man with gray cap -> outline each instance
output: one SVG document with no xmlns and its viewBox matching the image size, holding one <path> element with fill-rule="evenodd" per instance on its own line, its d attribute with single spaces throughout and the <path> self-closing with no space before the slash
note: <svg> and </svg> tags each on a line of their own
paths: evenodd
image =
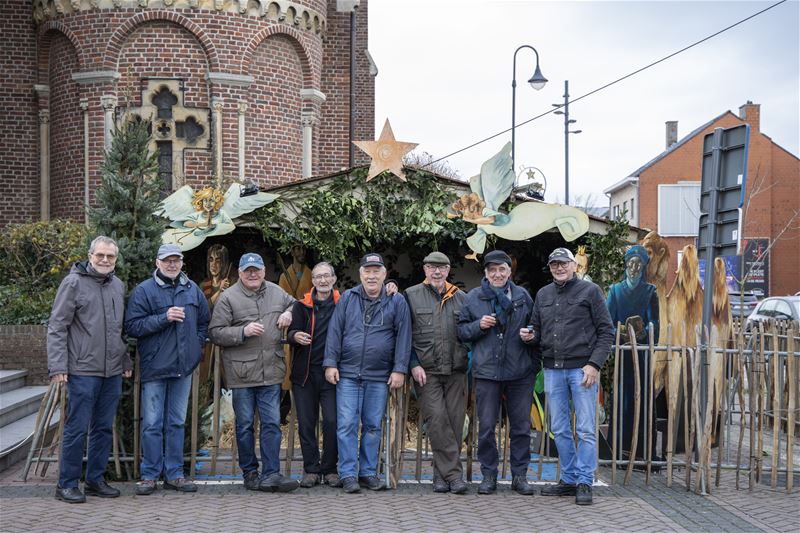
<svg viewBox="0 0 800 533">
<path fill-rule="evenodd" d="M 561 470 L 559 483 L 542 489 L 541 494 L 547 496 L 575 496 L 577 505 L 590 505 L 592 501 L 592 485 L 596 462 L 595 418 L 599 373 L 609 354 L 613 340 L 613 327 L 602 291 L 596 284 L 578 278 L 575 274 L 577 266 L 572 252 L 565 248 L 557 248 L 549 255 L 548 264 L 554 281 L 538 291 L 531 320 L 534 331 L 534 345 L 542 357 L 544 367 L 545 389 L 549 405 L 550 423 L 560 458 Z M 575 410 L 577 448 L 573 437 L 570 402 Z"/>
<path fill-rule="evenodd" d="M 411 373 L 416 382 L 420 405 L 433 452 L 433 492 L 463 494 L 469 489 L 462 477 L 462 467 L 460 457 L 466 398 L 467 348 L 457 339 L 457 318 L 466 297 L 465 293 L 447 281 L 450 268 L 450 259 L 444 254 L 437 251 L 429 254 L 423 259 L 424 281 L 407 289 L 405 293 L 412 319 L 412 346 L 410 363 Z"/>
<path fill-rule="evenodd" d="M 239 280 L 222 294 L 216 305 L 209 329 L 211 340 L 224 348 L 222 359 L 228 386 L 233 389 L 233 404 L 236 420 L 236 439 L 239 455 L 239 465 L 243 473 L 245 489 L 272 492 L 287 492 L 297 489 L 298 481 L 285 478 L 279 471 L 279 457 L 281 441 L 280 417 L 281 386 L 286 373 L 281 329 L 289 326 L 292 317 L 291 310 L 295 300 L 276 284 L 265 281 L 265 265 L 261 256 L 255 253 L 247 253 L 242 256 L 239 263 Z M 257 410 L 260 421 L 259 439 L 262 471 L 259 476 L 259 464 L 255 452 L 254 421 Z"/>
<path fill-rule="evenodd" d="M 164 488 L 184 492 L 195 492 L 198 488 L 186 478 L 183 470 L 184 428 L 193 371 L 199 364 L 205 342 L 209 318 L 209 308 L 202 290 L 182 272 L 183 254 L 177 244 L 164 244 L 158 250 L 155 270 L 152 277 L 139 284 L 131 294 L 125 316 L 125 331 L 137 340 L 142 386 L 142 448 L 141 481 L 137 483 L 136 495 L 149 495 L 155 491 L 158 478 L 164 474 Z"/>
<path fill-rule="evenodd" d="M 479 426 L 478 453 L 483 479 L 478 490 L 478 494 L 493 494 L 497 489 L 498 453 L 495 430 L 503 397 L 510 426 L 510 453 L 513 490 L 522 495 L 533 495 L 534 489 L 527 481 L 527 471 L 530 455 L 530 414 L 534 381 L 540 365 L 529 345 L 534 336 L 528 326 L 534 301 L 528 292 L 511 281 L 511 258 L 504 251 L 494 250 L 484 256 L 485 277 L 479 286 L 468 293 L 460 313 L 458 324 L 458 335 L 462 342 L 471 343 L 473 354 L 472 371 L 474 375 Z"/>
</svg>

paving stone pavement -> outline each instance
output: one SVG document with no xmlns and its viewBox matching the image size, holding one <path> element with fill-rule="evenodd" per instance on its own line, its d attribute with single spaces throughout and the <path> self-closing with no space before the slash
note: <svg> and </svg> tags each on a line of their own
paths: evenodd
<svg viewBox="0 0 800 533">
<path fill-rule="evenodd" d="M 160 490 L 148 497 L 134 496 L 134 483 L 117 483 L 123 494 L 117 500 L 91 498 L 85 505 L 70 505 L 53 499 L 54 484 L 30 480 L 24 483 L 4 477 L 0 482 L 0 530 L 9 532 L 28 531 L 459 531 L 800 531 L 800 489 L 790 494 L 783 489 L 760 485 L 751 492 L 734 488 L 731 474 L 723 475 L 723 486 L 704 497 L 686 491 L 680 473 L 676 474 L 672 488 L 666 487 L 664 475 L 654 475 L 649 486 L 645 484 L 643 474 L 635 473 L 631 483 L 624 487 L 619 476 L 617 486 L 595 487 L 595 504 L 590 507 L 575 507 L 573 498 L 527 497 L 513 493 L 508 484 L 501 484 L 498 494 L 478 497 L 474 483 L 468 495 L 432 494 L 430 484 L 404 483 L 397 490 L 346 495 L 340 490 L 322 486 L 287 494 L 271 494 L 245 491 L 240 482 L 217 482 L 201 485 L 198 494 L 182 494 Z M 601 477 L 608 479 L 609 469 L 601 469 Z"/>
</svg>

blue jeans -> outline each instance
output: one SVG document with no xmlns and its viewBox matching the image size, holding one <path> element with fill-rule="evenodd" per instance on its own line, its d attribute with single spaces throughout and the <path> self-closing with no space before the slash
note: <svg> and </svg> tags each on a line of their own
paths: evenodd
<svg viewBox="0 0 800 533">
<path fill-rule="evenodd" d="M 336 390 L 337 410 L 337 436 L 339 456 L 339 473 L 342 479 L 350 477 L 366 477 L 376 475 L 381 434 L 381 423 L 386 407 L 389 386 L 383 381 L 366 381 L 340 377 Z M 359 447 L 359 422 L 361 426 L 361 438 Z"/>
<path fill-rule="evenodd" d="M 592 485 L 596 462 L 597 447 L 595 435 L 595 416 L 598 387 L 596 383 L 588 388 L 580 384 L 584 375 L 581 368 L 575 369 L 545 369 L 545 388 L 550 416 L 550 428 L 553 433 L 558 451 L 561 465 L 561 481 L 570 484 L 585 484 Z M 570 399 L 576 415 L 576 426 L 575 430 L 578 440 L 577 449 L 573 436 L 571 418 Z"/>
<path fill-rule="evenodd" d="M 58 486 L 62 488 L 73 488 L 78 487 L 82 471 L 84 447 L 88 431 L 89 437 L 86 478 L 87 481 L 96 483 L 104 479 L 112 443 L 112 428 L 121 392 L 122 379 L 120 375 L 107 378 L 92 376 L 69 375 L 67 385 L 69 399 L 62 440 Z"/>
<path fill-rule="evenodd" d="M 262 468 L 262 478 L 278 472 L 280 464 L 279 459 L 281 441 L 280 416 L 281 384 L 240 388 L 232 388 L 232 401 L 236 419 L 236 436 L 239 459 L 239 465 L 244 475 L 252 471 L 258 471 L 258 461 L 255 454 L 254 421 L 257 409 L 260 421 L 260 431 L 259 440 Z"/>
<path fill-rule="evenodd" d="M 142 448 L 141 479 L 146 480 L 157 480 L 163 471 L 166 480 L 173 480 L 184 477 L 183 465 L 185 429 L 185 422 L 192 375 L 182 377 L 161 379 L 144 382 L 142 386 Z"/>
</svg>

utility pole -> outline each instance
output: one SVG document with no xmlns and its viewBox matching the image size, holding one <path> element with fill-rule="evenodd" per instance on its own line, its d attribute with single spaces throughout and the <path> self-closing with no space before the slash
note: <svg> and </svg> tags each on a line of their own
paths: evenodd
<svg viewBox="0 0 800 533">
<path fill-rule="evenodd" d="M 569 205 L 569 134 L 577 134 L 582 132 L 582 130 L 569 131 L 570 125 L 577 121 L 569 118 L 569 103 L 568 80 L 565 80 L 564 85 L 564 104 L 551 104 L 555 107 L 564 109 L 556 111 L 553 113 L 559 115 L 564 115 L 564 132 L 565 154 L 565 205 Z"/>
</svg>

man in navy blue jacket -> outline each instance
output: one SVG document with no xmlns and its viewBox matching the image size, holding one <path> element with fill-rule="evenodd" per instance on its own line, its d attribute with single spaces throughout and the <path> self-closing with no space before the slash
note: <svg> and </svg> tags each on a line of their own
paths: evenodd
<svg viewBox="0 0 800 533">
<path fill-rule="evenodd" d="M 357 493 L 362 485 L 372 490 L 381 490 L 386 487 L 377 475 L 378 452 L 381 436 L 381 419 L 386 407 L 388 388 L 395 389 L 403 386 L 409 362 L 411 345 L 411 324 L 408 306 L 402 295 L 387 295 L 383 285 L 387 272 L 382 257 L 376 253 L 369 253 L 362 258 L 359 269 L 361 284 L 344 292 L 337 305 L 329 325 L 323 362 L 326 380 L 337 386 L 337 436 L 339 456 L 339 471 L 344 492 Z M 361 441 L 359 446 L 359 422 L 361 426 Z"/>
<path fill-rule="evenodd" d="M 483 477 L 478 494 L 492 494 L 497 490 L 498 454 L 495 432 L 501 401 L 504 396 L 510 427 L 510 453 L 513 490 L 522 495 L 532 495 L 535 489 L 526 482 L 530 453 L 530 414 L 534 381 L 540 365 L 529 344 L 535 336 L 528 328 L 533 302 L 528 292 L 511 281 L 511 258 L 502 250 L 493 250 L 484 256 L 485 276 L 480 285 L 469 292 L 461 309 L 458 325 L 458 336 L 461 341 L 472 345 L 473 357 L 472 371 L 475 379 L 476 402 L 479 425 L 478 444 L 478 456 Z"/>
<path fill-rule="evenodd" d="M 209 311 L 207 301 L 200 288 L 182 272 L 183 254 L 176 244 L 163 244 L 158 251 L 154 275 L 138 285 L 131 294 L 125 317 L 125 329 L 128 335 L 138 339 L 137 350 L 139 354 L 142 386 L 142 448 L 141 479 L 136 488 L 136 495 L 146 495 L 154 493 L 157 479 L 164 474 L 164 488 L 184 492 L 196 492 L 196 486 L 184 476 L 183 467 L 184 426 L 193 371 L 200 361 L 209 322 Z"/>
</svg>

